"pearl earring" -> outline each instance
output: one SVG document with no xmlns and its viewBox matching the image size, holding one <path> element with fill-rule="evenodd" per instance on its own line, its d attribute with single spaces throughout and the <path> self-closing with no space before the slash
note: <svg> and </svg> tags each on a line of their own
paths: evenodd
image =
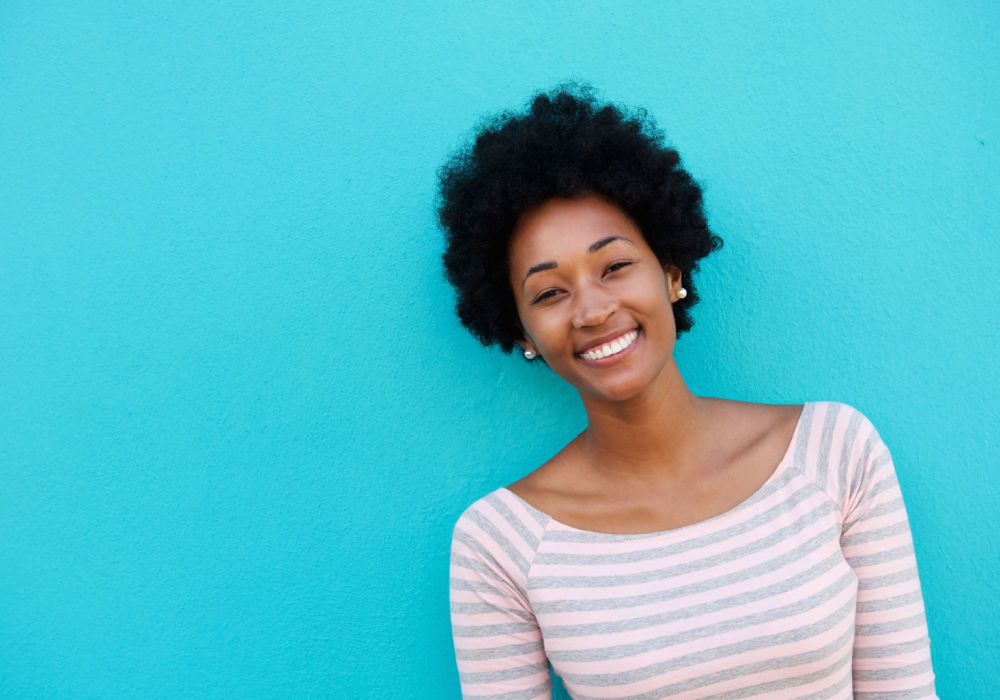
<svg viewBox="0 0 1000 700">
<path fill-rule="evenodd" d="M 682 287 L 680 288 L 679 288 L 677 292 L 677 296 L 679 300 L 686 298 L 688 293 L 686 289 Z"/>
<path fill-rule="evenodd" d="M 534 359 L 538 354 L 533 350 L 525 348 L 523 352 L 524 357 L 529 361 Z"/>
</svg>

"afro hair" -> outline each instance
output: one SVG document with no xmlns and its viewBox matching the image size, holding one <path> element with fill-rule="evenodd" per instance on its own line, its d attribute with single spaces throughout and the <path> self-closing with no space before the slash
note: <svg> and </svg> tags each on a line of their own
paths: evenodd
<svg viewBox="0 0 1000 700">
<path fill-rule="evenodd" d="M 677 334 L 692 328 L 690 309 L 699 299 L 692 277 L 700 259 L 722 246 L 722 241 L 710 232 L 703 212 L 701 189 L 680 165 L 680 154 L 665 145 L 664 136 L 643 110 L 629 110 L 596 101 L 590 88 L 570 85 L 536 95 L 525 113 L 503 113 L 484 123 L 468 146 L 454 155 L 440 172 L 439 220 L 446 236 L 445 272 L 457 293 L 457 313 L 464 326 L 485 345 L 497 344 L 508 353 L 523 336 L 509 280 L 507 244 L 521 215 L 552 198 L 574 198 L 595 192 L 618 206 L 635 223 L 662 265 L 679 268 L 689 295 L 673 304 Z"/>
</svg>

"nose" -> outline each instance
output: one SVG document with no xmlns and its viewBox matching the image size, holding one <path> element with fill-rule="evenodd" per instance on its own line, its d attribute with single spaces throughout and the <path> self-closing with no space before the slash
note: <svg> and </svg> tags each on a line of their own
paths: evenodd
<svg viewBox="0 0 1000 700">
<path fill-rule="evenodd" d="M 577 328 L 600 326 L 618 309 L 618 299 L 597 285 L 587 285 L 578 290 L 576 303 L 573 316 L 573 325 Z"/>
</svg>

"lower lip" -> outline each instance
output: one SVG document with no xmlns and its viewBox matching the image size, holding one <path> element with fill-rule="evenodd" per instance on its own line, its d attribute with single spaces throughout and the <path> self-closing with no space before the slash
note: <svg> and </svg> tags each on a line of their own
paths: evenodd
<svg viewBox="0 0 1000 700">
<path fill-rule="evenodd" d="M 638 334 L 631 344 L 620 352 L 598 359 L 588 359 L 581 356 L 577 355 L 578 360 L 589 366 L 598 367 L 605 367 L 617 363 L 631 354 L 636 348 L 644 336 L 640 327 L 636 329 Z"/>
</svg>

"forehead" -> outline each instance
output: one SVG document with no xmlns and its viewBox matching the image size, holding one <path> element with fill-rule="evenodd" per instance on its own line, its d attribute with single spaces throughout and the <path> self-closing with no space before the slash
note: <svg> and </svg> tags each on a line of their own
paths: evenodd
<svg viewBox="0 0 1000 700">
<path fill-rule="evenodd" d="M 591 244 L 600 239 L 610 236 L 621 236 L 644 248 L 645 242 L 637 226 L 618 206 L 597 195 L 589 195 L 573 199 L 551 199 L 522 215 L 514 229 L 509 245 L 509 257 L 512 271 L 524 267 L 529 267 L 539 262 L 586 254 Z"/>
</svg>

